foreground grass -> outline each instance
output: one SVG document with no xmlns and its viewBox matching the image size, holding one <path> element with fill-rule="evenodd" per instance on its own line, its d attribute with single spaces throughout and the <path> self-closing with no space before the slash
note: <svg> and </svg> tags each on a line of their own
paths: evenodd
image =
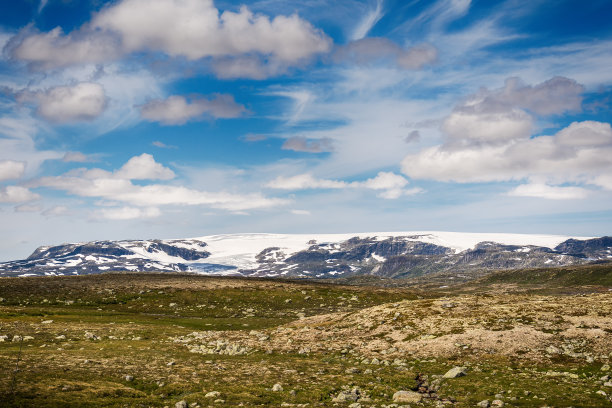
<svg viewBox="0 0 612 408">
<path fill-rule="evenodd" d="M 499 281 L 481 293 L 424 291 L 413 288 L 386 289 L 288 281 L 198 277 L 192 275 L 108 274 L 77 277 L 0 279 L 0 336 L 8 336 L 0 345 L 0 406 L 167 407 L 183 400 L 194 406 L 284 406 L 304 404 L 308 406 L 349 406 L 352 402 L 332 402 L 343 389 L 359 387 L 361 407 L 390 405 L 395 391 L 417 389 L 417 375 L 428 386 L 453 366 L 467 366 L 467 376 L 440 381 L 438 392 L 414 406 L 474 406 L 480 401 L 502 399 L 508 407 L 557 406 L 593 407 L 612 406 L 607 396 L 612 390 L 604 385 L 612 350 L 612 302 L 604 287 L 591 288 L 589 294 L 567 295 L 499 294 Z M 546 339 L 547 344 L 525 346 L 510 353 L 495 345 L 495 335 L 511 336 L 520 329 Z M 245 353 L 193 353 L 189 348 L 219 341 L 245 347 Z M 572 353 L 543 353 L 548 344 L 572 345 Z M 203 338 L 188 337 L 193 332 L 204 333 Z M 278 382 L 283 391 L 271 391 Z"/>
</svg>

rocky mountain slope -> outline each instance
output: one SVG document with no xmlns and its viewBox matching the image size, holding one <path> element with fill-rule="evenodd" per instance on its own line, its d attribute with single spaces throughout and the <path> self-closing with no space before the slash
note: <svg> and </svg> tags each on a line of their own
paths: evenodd
<svg viewBox="0 0 612 408">
<path fill-rule="evenodd" d="M 395 233 L 331 234 L 318 235 L 296 234 L 240 234 L 208 236 L 191 239 L 156 240 L 102 241 L 39 247 L 26 259 L 0 264 L 0 276 L 14 276 L 88 274 L 109 271 L 132 271 L 191 272 L 203 274 L 280 277 L 301 277 L 320 278 L 371 275 L 395 278 L 418 276 L 438 272 L 452 271 L 459 274 L 474 271 L 571 265 L 603 260 L 612 260 L 612 237 L 594 238 L 590 239 L 540 235 L 457 233 L 448 232 L 399 232 Z"/>
</svg>

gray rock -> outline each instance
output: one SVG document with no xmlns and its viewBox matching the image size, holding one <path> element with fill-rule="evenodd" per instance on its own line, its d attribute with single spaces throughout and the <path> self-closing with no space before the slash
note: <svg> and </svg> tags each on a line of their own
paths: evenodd
<svg viewBox="0 0 612 408">
<path fill-rule="evenodd" d="M 187 408 L 188 406 L 186 401 L 182 400 L 183 401 L 180 401 L 175 404 L 175 408 Z"/>
<path fill-rule="evenodd" d="M 502 400 L 496 399 L 497 400 L 493 400 L 491 404 L 491 407 L 502 407 L 504 406 L 504 402 Z"/>
<path fill-rule="evenodd" d="M 132 382 L 134 380 L 134 376 L 130 375 L 125 375 L 124 379 L 129 382 Z"/>
<path fill-rule="evenodd" d="M 280 392 L 283 391 L 283 386 L 282 388 L 281 384 L 277 383 L 273 385 L 272 390 L 272 391 L 276 392 Z"/>
<path fill-rule="evenodd" d="M 444 374 L 443 377 L 448 379 L 451 378 L 455 378 L 459 377 L 464 376 L 467 374 L 466 369 L 466 367 L 462 367 L 456 366 L 451 369 Z"/>
<path fill-rule="evenodd" d="M 489 400 L 483 400 L 478 403 L 477 406 L 481 408 L 488 408 L 490 407 L 490 403 Z"/>
<path fill-rule="evenodd" d="M 393 396 L 393 402 L 400 403 L 416 403 L 421 402 L 423 397 L 420 393 L 412 391 L 397 391 Z"/>
<path fill-rule="evenodd" d="M 205 394 L 205 398 L 216 398 L 220 396 L 221 395 L 220 392 L 216 391 L 212 391 Z"/>
</svg>

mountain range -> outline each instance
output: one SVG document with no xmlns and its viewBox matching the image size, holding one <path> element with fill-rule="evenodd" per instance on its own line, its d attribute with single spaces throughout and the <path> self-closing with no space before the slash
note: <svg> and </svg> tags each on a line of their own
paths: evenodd
<svg viewBox="0 0 612 408">
<path fill-rule="evenodd" d="M 384 232 L 380 233 L 335 234 L 237 234 L 215 235 L 189 239 L 98 241 L 38 247 L 27 259 L 0 263 L 0 276 L 77 275 L 116 271 L 192 272 L 200 274 L 269 277 L 327 278 L 371 275 L 393 278 L 415 277 L 438 272 L 464 272 L 569 265 L 612 260 L 612 237 L 593 238 L 546 235 L 439 232 Z"/>
</svg>

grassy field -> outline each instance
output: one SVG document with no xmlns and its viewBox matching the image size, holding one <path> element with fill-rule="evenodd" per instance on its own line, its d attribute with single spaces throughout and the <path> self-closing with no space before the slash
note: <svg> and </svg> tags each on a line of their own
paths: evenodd
<svg viewBox="0 0 612 408">
<path fill-rule="evenodd" d="M 503 272 L 457 286 L 435 289 L 413 286 L 385 288 L 366 282 L 358 286 L 316 282 L 223 278 L 167 274 L 109 274 L 67 277 L 0 278 L 0 406 L 70 407 L 173 407 L 182 400 L 189 406 L 337 406 L 341 407 L 442 406 L 473 407 L 482 401 L 520 407 L 610 407 L 612 348 L 612 266 L 596 265 L 588 269 L 542 270 L 529 279 L 517 272 Z M 416 402 L 394 402 L 393 395 L 399 390 L 412 391 Z M 464 367 L 465 376 L 445 379 L 441 376 L 454 367 Z"/>
</svg>

